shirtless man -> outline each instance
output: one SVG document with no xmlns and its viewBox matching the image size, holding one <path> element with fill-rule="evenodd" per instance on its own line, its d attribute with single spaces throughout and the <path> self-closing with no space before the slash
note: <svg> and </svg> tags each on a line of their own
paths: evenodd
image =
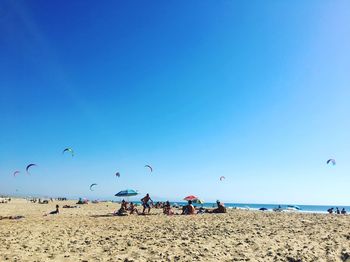
<svg viewBox="0 0 350 262">
<path fill-rule="evenodd" d="M 148 213 L 150 213 L 150 209 L 151 209 L 149 202 L 151 202 L 152 204 L 153 201 L 150 197 L 148 193 L 147 193 L 145 197 L 141 199 L 142 204 L 143 206 L 143 210 L 142 214 L 145 214 L 146 207 L 148 209 Z"/>
<path fill-rule="evenodd" d="M 220 201 L 215 202 L 217 203 L 217 208 L 211 211 L 210 213 L 225 213 L 227 212 L 226 209 L 222 203 L 220 203 Z"/>
</svg>

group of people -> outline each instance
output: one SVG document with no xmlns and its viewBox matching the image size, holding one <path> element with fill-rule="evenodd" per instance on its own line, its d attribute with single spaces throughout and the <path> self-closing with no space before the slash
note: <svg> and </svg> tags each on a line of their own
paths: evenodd
<svg viewBox="0 0 350 262">
<path fill-rule="evenodd" d="M 86 199 L 79 198 L 78 202 L 76 204 L 82 205 L 83 204 L 88 204 L 88 200 Z"/>
<path fill-rule="evenodd" d="M 326 211 L 330 214 L 334 214 L 333 213 L 338 214 L 342 214 L 344 215 L 348 213 L 346 211 L 345 208 L 342 208 L 341 212 L 338 207 L 336 207 L 335 211 L 333 207 L 331 208 L 330 208 Z"/>
<path fill-rule="evenodd" d="M 122 200 L 120 209 L 113 213 L 114 215 L 118 215 L 122 216 L 130 214 L 143 215 L 150 213 L 151 207 L 158 208 L 163 208 L 163 214 L 168 215 L 177 215 L 174 210 L 169 201 L 163 202 L 157 202 L 155 205 L 148 192 L 141 200 L 142 205 L 143 209 L 142 212 L 139 211 L 134 203 L 132 202 L 129 203 L 124 200 Z M 182 207 L 182 211 L 181 215 L 190 215 L 206 213 L 226 213 L 227 211 L 224 205 L 219 201 L 216 202 L 217 206 L 216 208 L 212 210 L 205 209 L 202 207 L 197 210 L 190 199 L 186 205 Z M 56 205 L 56 209 L 48 213 L 44 214 L 44 216 L 52 215 L 56 215 L 60 213 L 59 209 L 59 205 Z M 77 208 L 78 206 L 63 205 L 63 208 Z M 1 217 L 1 219 L 18 219 L 18 216 L 14 217 Z M 78 204 L 87 203 L 79 198 Z M 37 202 L 37 199 L 31 199 L 32 202 Z M 42 203 L 45 202 L 39 199 L 38 203 Z M 22 216 L 19 217 L 22 218 Z"/>
<path fill-rule="evenodd" d="M 9 199 L 4 199 L 0 200 L 0 204 L 5 204 L 9 202 L 11 202 L 11 198 L 7 198 Z"/>
<path fill-rule="evenodd" d="M 122 200 L 120 209 L 112 213 L 115 215 L 124 216 L 130 214 L 144 215 L 150 213 L 151 207 L 163 209 L 163 214 L 168 215 L 173 215 L 177 214 L 173 209 L 169 201 L 163 202 L 157 202 L 155 205 L 147 192 L 146 196 L 141 199 L 143 209 L 141 213 L 139 211 L 134 203 L 132 202 L 129 203 L 124 200 Z M 215 209 L 211 210 L 205 209 L 202 207 L 197 210 L 193 204 L 191 200 L 186 205 L 182 207 L 182 211 L 181 215 L 190 215 L 206 213 L 226 213 L 227 211 L 225 206 L 219 201 L 216 202 L 217 206 Z"/>
<path fill-rule="evenodd" d="M 153 201 L 150 197 L 148 193 L 147 192 L 146 196 L 141 199 L 143 209 L 142 213 L 140 213 L 133 202 L 127 203 L 124 199 L 122 200 L 120 209 L 113 214 L 118 215 L 123 216 L 128 214 L 128 210 L 130 214 L 135 214 L 140 215 L 140 214 L 144 215 L 147 208 L 147 213 L 150 213 L 151 207 L 152 204 L 153 206 Z"/>
<path fill-rule="evenodd" d="M 30 198 L 32 199 L 27 199 L 27 201 L 29 201 L 33 203 L 44 204 L 48 204 L 50 200 L 51 203 L 52 202 L 55 200 L 52 198 L 51 197 L 49 201 L 48 199 L 43 200 L 40 198 Z"/>
<path fill-rule="evenodd" d="M 16 216 L 0 216 L 0 220 L 6 220 L 4 219 L 12 220 L 16 220 L 21 219 L 26 217 L 19 215 Z"/>
<path fill-rule="evenodd" d="M 227 210 L 223 203 L 221 203 L 218 199 L 216 202 L 217 206 L 216 208 L 212 210 L 206 209 L 202 207 L 197 211 L 193 204 L 194 203 L 190 200 L 189 200 L 187 205 L 182 207 L 182 213 L 180 214 L 186 215 L 190 215 L 206 213 L 226 213 L 227 211 Z"/>
</svg>

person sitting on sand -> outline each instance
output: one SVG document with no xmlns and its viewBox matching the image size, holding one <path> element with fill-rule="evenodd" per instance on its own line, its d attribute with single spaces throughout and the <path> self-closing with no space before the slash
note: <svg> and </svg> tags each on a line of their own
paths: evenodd
<svg viewBox="0 0 350 262">
<path fill-rule="evenodd" d="M 143 206 L 143 210 L 142 214 L 145 214 L 146 207 L 148 209 L 148 213 L 150 213 L 151 206 L 150 206 L 149 202 L 153 202 L 153 201 L 150 197 L 148 193 L 147 192 L 146 196 L 141 199 L 142 204 Z"/>
<path fill-rule="evenodd" d="M 66 205 L 64 205 L 63 208 L 78 208 L 78 206 Z"/>
<path fill-rule="evenodd" d="M 121 206 L 119 210 L 114 212 L 113 214 L 115 215 L 122 216 L 127 216 L 128 214 L 127 209 L 128 211 L 127 205 L 128 203 L 123 199 L 121 203 Z"/>
<path fill-rule="evenodd" d="M 333 213 L 334 208 L 330 208 L 326 211 L 330 214 L 334 214 Z"/>
<path fill-rule="evenodd" d="M 347 213 L 344 207 L 343 209 L 342 207 L 341 214 L 345 215 Z"/>
<path fill-rule="evenodd" d="M 183 215 L 191 215 L 195 214 L 195 209 L 193 205 L 191 200 L 189 200 L 188 203 L 188 205 L 184 206 L 182 212 Z"/>
<path fill-rule="evenodd" d="M 197 212 L 197 214 L 203 214 L 208 212 L 205 208 L 201 207 L 200 207 Z"/>
<path fill-rule="evenodd" d="M 43 215 L 45 216 L 50 215 L 54 215 L 59 214 L 59 205 L 56 205 L 56 210 L 49 212 L 51 213 L 45 214 Z"/>
<path fill-rule="evenodd" d="M 83 204 L 88 204 L 88 202 L 85 198 L 84 200 L 81 198 L 79 198 L 78 202 L 75 204 L 80 204 L 78 205 Z"/>
<path fill-rule="evenodd" d="M 132 214 L 136 213 L 138 216 L 139 213 L 133 202 L 130 203 L 130 209 L 129 207 L 130 213 L 131 214 Z"/>
<path fill-rule="evenodd" d="M 165 205 L 164 203 L 163 213 L 167 215 L 174 215 L 174 211 L 172 209 L 169 201 L 166 201 Z"/>
<path fill-rule="evenodd" d="M 122 207 L 117 211 L 116 210 L 113 214 L 115 215 L 122 216 L 127 216 L 128 215 L 127 211 L 124 206 L 120 206 Z"/>
<path fill-rule="evenodd" d="M 0 220 L 8 219 L 11 220 L 15 220 L 23 218 L 26 218 L 23 216 L 0 216 Z"/>
<path fill-rule="evenodd" d="M 340 214 L 340 209 L 339 211 L 338 207 L 336 207 L 336 214 Z"/>
<path fill-rule="evenodd" d="M 56 205 L 56 210 L 50 212 L 49 214 L 54 215 L 55 214 L 59 214 L 59 205 Z"/>
<path fill-rule="evenodd" d="M 225 206 L 218 200 L 216 203 L 217 204 L 217 208 L 212 210 L 213 211 L 209 211 L 209 213 L 226 213 L 227 211 Z"/>
<path fill-rule="evenodd" d="M 128 202 L 127 202 L 123 199 L 121 203 L 121 208 L 122 208 L 126 210 L 128 209 Z"/>
</svg>

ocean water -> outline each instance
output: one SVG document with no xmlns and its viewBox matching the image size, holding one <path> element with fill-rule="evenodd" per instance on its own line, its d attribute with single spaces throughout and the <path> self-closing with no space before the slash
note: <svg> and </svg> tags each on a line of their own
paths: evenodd
<svg viewBox="0 0 350 262">
<path fill-rule="evenodd" d="M 350 215 L 350 206 L 330 205 L 310 205 L 288 204 L 267 204 L 245 203 L 229 203 L 225 202 L 224 205 L 228 208 L 234 208 L 250 210 L 258 210 L 261 208 L 267 208 L 267 211 L 273 211 L 274 208 L 278 208 L 280 205 L 283 210 L 287 210 L 288 206 L 297 206 L 301 209 L 295 212 L 312 213 L 329 213 L 326 211 L 330 208 L 334 208 L 334 212 L 337 206 L 340 211 L 343 207 Z M 208 202 L 203 204 L 194 204 L 195 206 L 200 207 L 209 208 L 216 207 L 216 202 Z M 170 201 L 171 205 L 176 204 L 180 206 L 184 206 L 188 203 L 184 201 L 174 202 Z M 125 198 L 125 200 L 136 203 L 137 204 L 141 204 L 141 202 L 136 200 L 132 197 L 130 198 Z M 110 199 L 106 198 L 105 201 L 119 202 L 123 199 Z M 73 198 L 76 200 L 77 198 Z M 156 202 L 158 201 L 153 201 Z"/>
<path fill-rule="evenodd" d="M 283 210 L 287 210 L 288 206 L 297 206 L 301 209 L 296 212 L 313 213 L 328 213 L 327 211 L 328 209 L 333 207 L 334 209 L 338 207 L 340 211 L 343 207 L 349 214 L 350 212 L 350 206 L 340 206 L 318 205 L 299 205 L 295 204 L 291 205 L 283 204 L 277 205 L 279 204 L 261 204 L 241 203 L 224 203 L 227 208 L 234 208 L 250 210 L 258 210 L 261 208 L 265 208 L 269 209 L 266 211 L 273 211 L 273 209 L 278 207 L 280 205 Z M 216 203 L 204 203 L 203 205 L 199 204 L 193 204 L 198 207 L 204 206 L 202 207 L 206 208 L 209 208 L 216 207 Z M 171 205 L 177 204 L 180 206 L 186 205 L 188 203 L 186 202 L 171 202 L 170 201 Z M 134 202 L 141 205 L 141 202 L 137 201 Z"/>
</svg>

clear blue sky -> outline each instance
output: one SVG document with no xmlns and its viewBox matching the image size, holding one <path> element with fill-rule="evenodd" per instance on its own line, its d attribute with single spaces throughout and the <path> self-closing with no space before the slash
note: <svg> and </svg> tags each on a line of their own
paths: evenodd
<svg viewBox="0 0 350 262">
<path fill-rule="evenodd" d="M 2 0 L 0 4 L 0 179 L 0 193 L 32 194 L 92 197 L 111 197 L 121 189 L 132 188 L 160 199 L 179 200 L 188 194 L 195 194 L 207 201 L 218 199 L 231 202 L 322 204 L 350 204 L 350 3 L 346 1 L 101 1 L 19 1 Z M 60 153 L 66 147 L 72 147 L 77 154 L 73 158 Z M 25 166 L 30 163 L 37 163 L 30 176 L 25 174 Z M 328 158 L 335 158 L 338 164 L 334 167 L 324 164 Z M 144 167 L 145 163 L 155 167 L 152 176 Z M 98 183 L 94 192 L 88 191 L 91 183 Z M 16 170 L 23 172 L 15 179 L 12 174 Z M 122 174 L 119 180 L 113 175 L 118 171 Z M 218 181 L 223 174 L 226 181 Z"/>
</svg>

